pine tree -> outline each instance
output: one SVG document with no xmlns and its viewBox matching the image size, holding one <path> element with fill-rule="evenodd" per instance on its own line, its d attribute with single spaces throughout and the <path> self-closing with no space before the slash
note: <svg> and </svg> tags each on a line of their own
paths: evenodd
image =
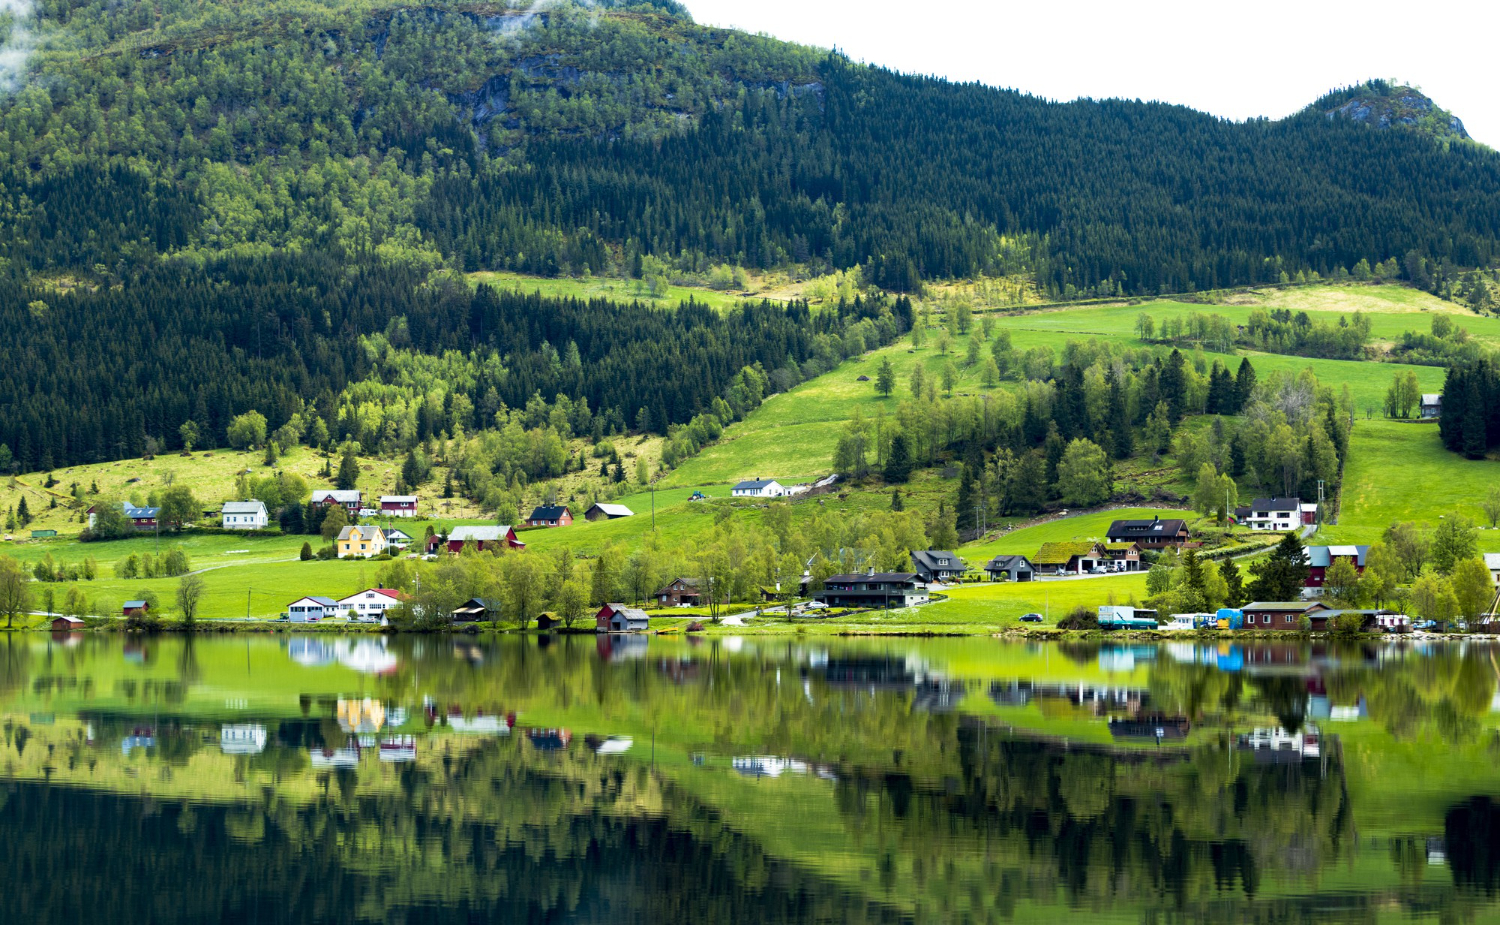
<svg viewBox="0 0 1500 925">
<path fill-rule="evenodd" d="M 19 526 L 23 528 L 30 523 L 32 519 L 24 494 L 18 502 L 15 513 Z"/>
<path fill-rule="evenodd" d="M 357 486 L 360 470 L 352 445 L 348 445 L 340 462 L 336 482 L 337 487 L 341 490 L 354 490 Z"/>
<path fill-rule="evenodd" d="M 909 442 L 905 434 L 897 432 L 892 439 L 889 452 L 883 474 L 886 481 L 893 484 L 903 484 L 910 478 L 912 463 Z"/>
<path fill-rule="evenodd" d="M 1220 563 L 1219 570 L 1227 589 L 1225 607 L 1237 608 L 1245 604 L 1243 580 L 1240 571 L 1233 558 L 1226 558 Z"/>
<path fill-rule="evenodd" d="M 1232 414 L 1242 413 L 1252 397 L 1257 383 L 1257 376 L 1253 366 L 1248 358 L 1243 358 L 1235 378 L 1235 402 Z"/>
</svg>

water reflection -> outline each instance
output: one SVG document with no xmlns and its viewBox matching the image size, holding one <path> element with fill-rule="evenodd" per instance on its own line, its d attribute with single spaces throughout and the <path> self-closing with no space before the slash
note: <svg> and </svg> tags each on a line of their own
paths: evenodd
<svg viewBox="0 0 1500 925">
<path fill-rule="evenodd" d="M 48 875 L 14 877 L 7 918 L 70 922 L 103 907 L 142 921 L 419 922 L 437 921 L 984 922 L 1072 917 L 1124 921 L 1369 921 L 1401 917 L 1465 921 L 1500 916 L 1500 742 L 1495 651 L 1488 645 L 1033 645 L 990 640 L 850 641 L 603 639 L 424 638 L 134 639 L 88 636 L 73 646 L 27 635 L 0 641 L 0 864 Z"/>
</svg>

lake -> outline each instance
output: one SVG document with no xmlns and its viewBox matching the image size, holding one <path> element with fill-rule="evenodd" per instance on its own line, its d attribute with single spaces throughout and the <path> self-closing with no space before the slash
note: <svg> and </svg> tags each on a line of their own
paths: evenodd
<svg viewBox="0 0 1500 925">
<path fill-rule="evenodd" d="M 1329 643 L 1112 645 L 964 640 L 752 638 L 239 636 L 194 639 L 19 635 L 0 638 L 0 866 L 6 872 L 1 919 L 23 923 L 620 922 L 1291 922 L 1484 921 L 1500 919 L 1500 652 L 1487 643 L 1333 645 Z"/>
</svg>

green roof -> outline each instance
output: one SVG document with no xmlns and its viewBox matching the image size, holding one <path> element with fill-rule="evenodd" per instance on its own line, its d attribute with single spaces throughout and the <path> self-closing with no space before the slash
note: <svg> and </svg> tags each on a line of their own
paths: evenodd
<svg viewBox="0 0 1500 925">
<path fill-rule="evenodd" d="M 1043 544 L 1036 555 L 1031 560 L 1034 565 L 1065 565 L 1073 558 L 1077 556 L 1085 556 L 1093 553 L 1099 544 L 1089 541 L 1070 541 L 1068 542 L 1055 542 Z"/>
</svg>

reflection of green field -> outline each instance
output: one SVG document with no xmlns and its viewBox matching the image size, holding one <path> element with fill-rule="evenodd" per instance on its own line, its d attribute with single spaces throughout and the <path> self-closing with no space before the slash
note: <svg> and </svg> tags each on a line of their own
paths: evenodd
<svg viewBox="0 0 1500 925">
<path fill-rule="evenodd" d="M 1352 434 L 1349 460 L 1345 474 L 1339 524 L 1319 534 L 1330 541 L 1367 543 L 1378 539 L 1381 532 L 1392 523 L 1409 520 L 1434 525 L 1442 515 L 1459 512 L 1475 520 L 1482 519 L 1480 504 L 1500 477 L 1500 464 L 1493 460 L 1474 461 L 1444 450 L 1435 425 L 1408 424 L 1378 420 L 1359 420 Z M 1500 542 L 1488 530 L 1482 532 L 1481 551 L 1500 549 Z"/>
</svg>

